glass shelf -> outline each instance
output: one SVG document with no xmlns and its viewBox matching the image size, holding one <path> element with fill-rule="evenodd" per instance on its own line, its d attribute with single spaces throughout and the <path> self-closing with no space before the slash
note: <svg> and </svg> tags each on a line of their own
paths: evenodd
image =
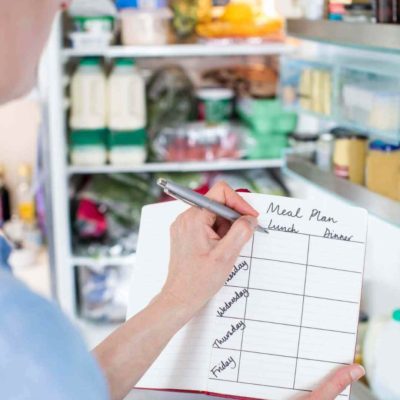
<svg viewBox="0 0 400 400">
<path fill-rule="evenodd" d="M 364 208 L 371 214 L 380 219 L 397 227 L 400 227 L 400 202 L 395 201 L 375 193 L 362 186 L 354 184 L 347 180 L 338 178 L 331 173 L 323 171 L 313 164 L 295 155 L 288 155 L 286 161 L 284 168 L 285 173 L 294 176 L 303 180 L 326 192 L 352 204 L 352 205 Z"/>
<path fill-rule="evenodd" d="M 400 26 L 395 24 L 354 23 L 349 23 L 337 21 L 321 20 L 289 19 L 287 22 L 287 31 L 288 35 L 302 39 L 342 46 L 349 47 L 374 50 L 386 52 L 400 52 Z"/>
<path fill-rule="evenodd" d="M 268 43 L 257 43 L 237 44 L 233 43 L 227 44 L 208 44 L 204 43 L 192 44 L 174 44 L 158 46 L 110 46 L 108 47 L 88 50 L 84 49 L 64 48 L 62 51 L 62 55 L 65 61 L 71 58 L 90 56 L 98 56 L 108 58 L 128 57 L 143 58 L 153 58 L 166 57 L 170 58 L 189 57 L 205 57 L 228 56 L 243 56 L 266 55 L 277 55 L 289 53 L 294 49 L 285 43 L 274 42 Z"/>
<path fill-rule="evenodd" d="M 122 166 L 106 165 L 93 167 L 77 166 L 68 166 L 68 172 L 70 175 L 89 174 L 137 173 L 173 172 L 196 172 L 219 171 L 226 171 L 251 169 L 274 168 L 280 168 L 283 164 L 283 159 L 261 159 L 259 160 L 221 160 L 213 161 L 191 162 L 165 162 L 147 163 L 135 166 Z"/>
</svg>

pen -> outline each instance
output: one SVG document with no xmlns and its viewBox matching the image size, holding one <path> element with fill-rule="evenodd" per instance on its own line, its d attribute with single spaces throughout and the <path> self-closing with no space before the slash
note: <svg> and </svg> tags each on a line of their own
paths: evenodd
<svg viewBox="0 0 400 400">
<path fill-rule="evenodd" d="M 242 215 L 228 207 L 222 204 L 208 198 L 187 188 L 175 183 L 162 178 L 158 179 L 157 183 L 164 191 L 168 195 L 178 200 L 180 200 L 192 206 L 207 210 L 229 221 L 234 222 L 239 219 Z M 268 230 L 258 225 L 256 231 L 263 233 L 269 233 Z"/>
</svg>

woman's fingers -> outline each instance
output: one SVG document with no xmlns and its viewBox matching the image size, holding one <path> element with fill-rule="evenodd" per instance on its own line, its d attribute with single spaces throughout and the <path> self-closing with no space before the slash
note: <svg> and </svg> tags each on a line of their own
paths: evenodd
<svg viewBox="0 0 400 400">
<path fill-rule="evenodd" d="M 213 251 L 213 257 L 218 260 L 226 261 L 227 268 L 232 268 L 232 265 L 238 257 L 242 249 L 251 238 L 258 223 L 256 218 L 251 216 L 243 216 L 235 222 L 226 234 L 219 242 Z"/>
<path fill-rule="evenodd" d="M 219 203 L 223 204 L 236 211 L 242 215 L 248 215 L 256 217 L 260 214 L 228 185 L 224 182 L 218 182 L 216 185 L 215 184 L 205 196 Z M 197 210 L 196 215 L 197 218 L 201 218 L 201 220 L 210 226 L 214 225 L 214 224 L 217 219 L 216 215 L 206 210 Z"/>
<path fill-rule="evenodd" d="M 365 371 L 363 367 L 359 365 L 355 364 L 354 365 L 348 366 L 341 368 L 336 371 L 318 388 L 309 396 L 305 399 L 310 400 L 333 400 L 341 393 L 351 384 L 357 381 L 365 375 Z"/>
</svg>

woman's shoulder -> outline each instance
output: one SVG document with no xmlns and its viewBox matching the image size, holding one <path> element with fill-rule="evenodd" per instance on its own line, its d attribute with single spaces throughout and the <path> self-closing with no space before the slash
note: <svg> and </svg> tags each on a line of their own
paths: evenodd
<svg viewBox="0 0 400 400">
<path fill-rule="evenodd" d="M 88 351 L 79 333 L 66 317 L 62 313 L 56 304 L 50 302 L 32 292 L 8 272 L 0 270 L 0 374 L 1 378 L 0 393 L 0 399 L 18 398 L 25 399 L 39 398 L 43 400 L 52 399 L 88 399 L 104 400 L 108 398 L 106 382 L 93 356 Z"/>
</svg>

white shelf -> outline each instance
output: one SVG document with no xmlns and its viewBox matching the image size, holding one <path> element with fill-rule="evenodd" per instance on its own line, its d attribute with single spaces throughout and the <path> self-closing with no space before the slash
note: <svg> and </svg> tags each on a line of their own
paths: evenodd
<svg viewBox="0 0 400 400">
<path fill-rule="evenodd" d="M 304 180 L 310 184 L 356 206 L 364 208 L 371 214 L 380 219 L 395 226 L 400 226 L 400 204 L 399 202 L 375 193 L 362 186 L 353 183 L 347 180 L 339 178 L 328 172 L 323 171 L 313 164 L 301 158 L 294 156 L 289 156 L 284 169 L 288 174 Z"/>
<path fill-rule="evenodd" d="M 79 257 L 79 256 L 71 258 L 71 266 L 86 266 L 92 268 L 96 270 L 100 270 L 107 266 L 134 266 L 136 261 L 136 253 L 128 256 L 110 257 L 101 257 L 97 258 L 87 257 Z"/>
<path fill-rule="evenodd" d="M 136 166 L 118 166 L 108 165 L 92 167 L 70 166 L 68 168 L 68 173 L 71 175 L 82 174 L 102 174 L 125 173 L 144 173 L 167 172 L 198 172 L 239 170 L 269 168 L 279 168 L 283 166 L 283 159 L 268 159 L 266 160 L 230 160 L 203 162 L 188 162 L 166 163 L 148 163 Z"/>
<path fill-rule="evenodd" d="M 107 58 L 130 57 L 140 58 L 177 57 L 204 57 L 227 56 L 275 55 L 284 54 L 292 52 L 292 47 L 284 43 L 252 43 L 250 44 L 175 44 L 159 46 L 112 46 L 101 49 L 86 50 L 70 48 L 66 48 L 62 50 L 62 55 L 65 61 L 74 57 L 95 56 L 99 56 Z"/>
</svg>

